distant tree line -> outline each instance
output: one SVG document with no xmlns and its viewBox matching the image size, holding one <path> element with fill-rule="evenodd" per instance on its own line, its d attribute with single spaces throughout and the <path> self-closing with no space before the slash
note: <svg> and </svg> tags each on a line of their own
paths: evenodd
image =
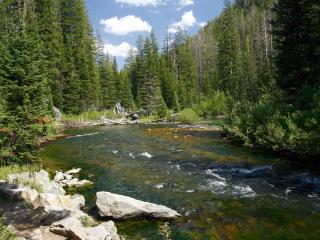
<svg viewBox="0 0 320 240">
<path fill-rule="evenodd" d="M 84 111 L 109 109 L 119 102 L 128 109 L 142 109 L 149 115 L 166 117 L 170 111 L 178 112 L 186 108 L 202 117 L 214 117 L 218 115 L 226 115 L 228 119 L 226 127 L 231 138 L 251 146 L 257 145 L 279 151 L 286 151 L 310 154 L 320 154 L 320 92 L 319 88 L 320 44 L 320 2 L 315 0 L 247 0 L 225 1 L 225 7 L 220 16 L 209 22 L 197 35 L 190 37 L 182 30 L 173 35 L 169 33 L 161 49 L 153 31 L 149 37 L 139 37 L 137 44 L 137 52 L 129 51 L 125 67 L 119 71 L 115 59 L 104 53 L 104 46 L 100 37 L 94 35 L 83 0 L 1 0 L 0 5 L 0 139 L 1 153 L 0 158 L 3 162 L 22 161 L 32 158 L 28 151 L 34 148 L 39 138 L 47 134 L 53 106 L 60 108 L 65 114 L 78 114 Z"/>
</svg>

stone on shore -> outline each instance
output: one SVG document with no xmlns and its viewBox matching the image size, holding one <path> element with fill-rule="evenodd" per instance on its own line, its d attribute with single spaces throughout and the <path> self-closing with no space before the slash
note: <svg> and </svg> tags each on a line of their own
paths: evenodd
<svg viewBox="0 0 320 240">
<path fill-rule="evenodd" d="M 26 172 L 18 174 L 14 174 L 8 175 L 7 179 L 7 183 L 17 185 L 26 185 L 30 184 L 35 185 L 39 188 L 40 188 L 43 193 L 51 193 L 59 195 L 64 195 L 65 193 L 64 189 L 57 183 L 53 181 L 51 181 L 49 177 L 49 173 L 43 170 L 39 171 L 41 172 L 33 172 L 35 173 Z"/>
<path fill-rule="evenodd" d="M 174 219 L 181 216 L 178 212 L 169 208 L 165 206 L 142 201 L 129 197 L 108 192 L 98 192 L 97 195 L 96 208 L 97 206 L 99 216 L 105 218 L 109 218 L 113 219 L 122 220 L 134 218 L 144 218 L 167 219 Z"/>
<path fill-rule="evenodd" d="M 65 196 L 52 194 L 48 193 L 41 193 L 39 196 L 39 206 L 44 206 L 49 205 L 61 207 L 64 207 L 72 211 L 75 211 L 80 209 L 84 207 L 85 203 L 85 198 L 81 195 L 68 196 L 68 195 Z"/>
<path fill-rule="evenodd" d="M 60 221 L 53 223 L 51 227 L 50 226 L 50 231 L 55 234 L 62 236 L 70 240 L 118 240 L 120 239 L 117 233 L 117 229 L 112 221 L 106 222 L 108 223 L 103 223 L 95 227 L 91 227 L 85 228 L 82 224 L 80 220 L 74 217 L 69 217 Z"/>
</svg>

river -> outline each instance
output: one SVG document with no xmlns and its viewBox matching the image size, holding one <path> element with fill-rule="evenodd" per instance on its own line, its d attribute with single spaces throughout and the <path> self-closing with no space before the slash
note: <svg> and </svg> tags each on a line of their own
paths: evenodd
<svg viewBox="0 0 320 240">
<path fill-rule="evenodd" d="M 320 239 L 320 171 L 312 166 L 302 165 L 302 161 L 294 163 L 283 158 L 260 152 L 233 146 L 226 141 L 218 138 L 219 133 L 208 131 L 196 131 L 189 129 L 181 129 L 174 126 L 138 125 L 134 126 L 123 126 L 101 127 L 66 131 L 69 137 L 47 143 L 40 151 L 44 166 L 52 172 L 56 170 L 67 170 L 73 167 L 83 168 L 80 178 L 85 178 L 95 182 L 93 186 L 76 190 L 86 198 L 88 212 L 94 205 L 95 192 L 100 191 L 107 191 L 165 205 L 176 210 L 184 216 L 180 219 L 169 223 L 172 239 L 182 240 L 241 239 Z M 129 239 L 145 239 L 156 240 L 164 239 L 159 232 L 159 228 L 165 223 L 157 221 L 131 221 L 117 223 L 118 231 Z M 153 156 L 149 159 L 144 152 Z"/>
</svg>

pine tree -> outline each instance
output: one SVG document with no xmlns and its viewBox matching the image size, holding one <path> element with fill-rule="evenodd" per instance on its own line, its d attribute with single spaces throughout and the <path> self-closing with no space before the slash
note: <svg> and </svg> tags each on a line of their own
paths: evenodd
<svg viewBox="0 0 320 240">
<path fill-rule="evenodd" d="M 21 14 L 18 20 L 18 24 L 14 29 L 10 29 L 6 37 L 0 43 L 0 94 L 3 99 L 5 113 L 1 120 L 1 125 L 5 125 L 9 132 L 5 137 L 1 136 L 1 160 L 8 164 L 12 161 L 28 161 L 33 158 L 27 153 L 33 149 L 39 136 L 45 133 L 45 117 L 48 113 L 49 100 L 51 96 L 47 94 L 47 74 L 45 70 L 45 57 L 41 54 L 43 53 L 42 44 L 35 30 L 37 28 L 30 23 L 26 27 L 26 15 Z M 30 12 L 30 9 L 25 10 Z"/>
<path fill-rule="evenodd" d="M 46 57 L 47 68 L 50 88 L 50 91 L 53 99 L 53 104 L 57 107 L 62 108 L 63 100 L 62 92 L 63 80 L 63 66 L 64 62 L 63 53 L 62 34 L 60 24 L 60 8 L 58 0 L 51 0 L 45 1 L 39 0 L 35 0 L 35 6 L 37 17 L 38 32 L 40 36 L 44 46 L 44 53 L 43 53 Z"/>
<path fill-rule="evenodd" d="M 297 95 L 302 88 L 308 86 L 312 87 L 319 86 L 320 79 L 319 68 L 320 62 L 319 39 L 320 13 L 320 4 L 318 1 L 310 0 L 294 0 L 290 1 L 284 0 L 279 0 L 275 7 L 275 10 L 277 18 L 274 24 L 274 31 L 277 48 L 276 62 L 279 76 L 278 77 L 278 85 L 290 95 L 293 96 Z"/>
<path fill-rule="evenodd" d="M 240 38 L 235 21 L 236 21 L 235 14 L 235 9 L 232 8 L 231 4 L 227 2 L 223 14 L 221 21 L 221 32 L 219 41 L 218 70 L 219 77 L 222 85 L 222 89 L 226 92 L 230 94 L 234 99 L 240 100 L 242 94 L 240 84 L 242 76 L 241 61 L 241 57 Z"/>
<path fill-rule="evenodd" d="M 132 94 L 131 89 L 131 85 L 126 68 L 119 73 L 119 92 L 118 92 L 120 104 L 127 109 L 133 109 L 135 108 Z"/>
</svg>

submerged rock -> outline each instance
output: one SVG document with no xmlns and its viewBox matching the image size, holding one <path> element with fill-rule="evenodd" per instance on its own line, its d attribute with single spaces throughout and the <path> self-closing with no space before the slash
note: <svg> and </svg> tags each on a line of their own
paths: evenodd
<svg viewBox="0 0 320 240">
<path fill-rule="evenodd" d="M 146 152 L 145 152 L 140 155 L 148 158 L 152 158 L 153 157 L 150 153 Z"/>
<path fill-rule="evenodd" d="M 71 174 L 72 175 L 77 174 L 83 169 L 79 168 L 74 168 L 66 172 L 66 174 Z"/>
<path fill-rule="evenodd" d="M 98 192 L 97 195 L 96 208 L 97 206 L 99 216 L 108 218 L 117 219 L 122 220 L 120 219 L 143 218 L 168 219 L 174 219 L 181 216 L 178 212 L 162 205 L 155 204 L 134 199 L 126 196 L 115 194 L 108 192 Z"/>
</svg>

